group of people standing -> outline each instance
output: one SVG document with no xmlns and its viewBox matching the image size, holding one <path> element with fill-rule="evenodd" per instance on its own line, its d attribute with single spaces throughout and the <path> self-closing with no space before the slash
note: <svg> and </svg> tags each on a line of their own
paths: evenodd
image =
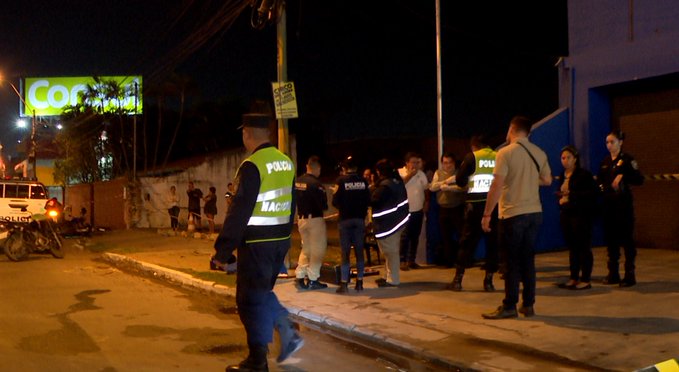
<svg viewBox="0 0 679 372">
<path fill-rule="evenodd" d="M 564 147 L 561 152 L 561 163 L 564 169 L 561 179 L 561 186 L 558 193 L 560 209 L 560 222 L 564 238 L 569 249 L 570 275 L 568 282 L 558 284 L 562 288 L 582 290 L 591 288 L 591 275 L 593 267 L 593 256 L 591 248 L 591 231 L 594 217 L 600 212 L 603 224 L 604 236 L 607 248 L 608 260 L 607 265 L 608 273 L 602 283 L 629 287 L 636 284 L 635 264 L 636 248 L 634 241 L 634 213 L 632 192 L 630 186 L 641 185 L 644 179 L 633 156 L 622 151 L 624 133 L 616 130 L 606 135 L 606 146 L 609 153 L 602 161 L 595 180 L 592 173 L 580 166 L 578 150 L 571 146 Z M 625 254 L 624 277 L 620 277 L 619 264 L 621 246 Z M 599 196 L 601 196 L 601 207 L 597 209 Z"/>
<path fill-rule="evenodd" d="M 465 270 L 472 266 L 475 251 L 481 239 L 485 236 L 485 249 L 483 289 L 489 292 L 495 290 L 493 275 L 501 270 L 504 281 L 505 298 L 498 310 L 482 315 L 490 320 L 517 316 L 520 312 L 526 316 L 534 316 L 535 290 L 535 244 L 542 221 L 542 204 L 539 187 L 552 185 L 552 175 L 546 153 L 528 139 L 532 124 L 526 117 L 517 116 L 511 120 L 506 137 L 506 145 L 496 152 L 487 144 L 481 135 L 471 138 L 471 150 L 456 170 L 454 156 L 448 152 L 442 156 L 440 169 L 435 172 L 430 183 L 422 170 L 422 159 L 417 153 L 408 153 L 405 158 L 405 167 L 396 170 L 386 158 L 375 165 L 377 179 L 372 183 L 359 175 L 352 158 L 342 163 L 342 174 L 335 184 L 332 204 L 339 210 L 339 228 L 342 253 L 341 281 L 336 293 L 348 293 L 351 248 L 355 250 L 357 274 L 355 290 L 363 290 L 363 239 L 366 215 L 372 218 L 378 244 L 386 262 L 383 276 L 376 281 L 377 287 L 397 287 L 400 283 L 399 271 L 421 268 L 415 260 L 423 222 L 427 190 L 434 193 L 439 207 L 439 227 L 442 234 L 441 249 L 437 256 L 440 263 L 456 268 L 453 279 L 446 289 L 461 292 Z M 602 283 L 628 287 L 636 284 L 635 265 L 636 251 L 633 238 L 634 217 L 630 185 L 641 185 L 643 178 L 633 157 L 622 152 L 623 133 L 614 130 L 605 138 L 609 155 L 602 161 L 597 177 L 580 166 L 579 154 L 574 146 L 566 146 L 561 150 L 560 158 L 563 169 L 556 198 L 560 207 L 560 226 L 569 251 L 570 273 L 568 282 L 559 283 L 559 287 L 575 290 L 591 289 L 591 276 L 593 268 L 592 228 L 596 214 L 601 210 L 608 253 L 608 274 Z M 316 157 L 312 157 L 306 167 L 318 170 L 299 177 L 296 184 L 299 220 L 316 218 L 321 227 L 313 235 L 303 232 L 306 228 L 300 225 L 303 251 L 297 273 L 298 286 L 303 289 L 320 289 L 328 286 L 318 281 L 319 271 L 305 271 L 308 256 L 314 269 L 320 268 L 327 244 L 322 213 L 327 207 L 325 190 L 319 180 L 320 166 Z M 619 270 L 620 246 L 625 250 L 625 274 L 621 277 Z M 522 305 L 517 306 L 521 287 Z M 309 246 L 312 253 L 307 256 L 305 246 Z M 322 248 L 312 248 L 320 241 Z M 309 190 L 317 190 L 312 198 Z"/>
<path fill-rule="evenodd" d="M 342 173 L 336 183 L 331 203 L 339 210 L 339 226 L 342 255 L 341 280 L 336 292 L 347 293 L 350 276 L 349 254 L 354 247 L 357 265 L 356 291 L 363 290 L 363 247 L 366 217 L 370 217 L 375 237 L 386 261 L 383 276 L 375 281 L 378 287 L 399 287 L 399 271 L 419 268 L 414 259 L 422 223 L 424 196 L 427 189 L 437 192 L 437 200 L 444 211 L 439 215 L 443 231 L 455 218 L 450 216 L 463 208 L 459 246 L 455 255 L 455 274 L 449 289 L 460 291 L 465 270 L 470 266 L 478 241 L 486 234 L 485 291 L 494 291 L 492 276 L 502 266 L 505 294 L 502 304 L 493 312 L 482 314 L 485 319 L 500 319 L 534 315 L 536 278 L 535 271 L 535 243 L 542 220 L 542 206 L 538 187 L 552 184 L 552 174 L 545 152 L 527 139 L 533 123 L 518 115 L 510 121 L 505 146 L 495 152 L 479 137 L 472 138 L 472 149 L 456 171 L 451 154 L 444 155 L 441 168 L 430 183 L 421 171 L 421 158 L 416 154 L 408 154 L 405 168 L 397 170 L 389 160 L 383 159 L 375 164 L 376 177 L 358 175 L 355 161 L 348 157 L 341 165 Z M 243 116 L 242 137 L 246 148 L 251 154 L 241 165 L 237 174 L 238 188 L 215 245 L 214 263 L 223 266 L 232 260 L 236 250 L 238 258 L 236 302 L 247 334 L 249 355 L 240 364 L 227 366 L 227 370 L 268 371 L 266 356 L 274 328 L 279 331 L 280 351 L 276 361 L 284 361 L 302 347 L 305 342 L 289 321 L 287 310 L 281 305 L 272 289 L 290 246 L 291 231 L 296 215 L 303 244 L 295 277 L 298 288 L 306 290 L 328 288 L 319 280 L 320 268 L 327 246 L 324 212 L 328 207 L 327 193 L 319 178 L 321 168 L 319 158 L 308 158 L 305 174 L 296 178 L 292 160 L 269 143 L 271 117 L 263 114 L 247 114 Z M 605 283 L 627 286 L 636 284 L 634 261 L 636 253 L 632 236 L 634 221 L 630 185 L 642 184 L 643 179 L 633 158 L 621 150 L 623 135 L 617 131 L 607 135 L 606 144 L 610 154 L 602 163 L 595 183 L 591 174 L 579 166 L 577 149 L 568 145 L 560 153 L 564 170 L 557 199 L 561 209 L 561 224 L 570 253 L 571 278 L 563 287 L 582 289 L 590 288 L 592 264 L 591 245 L 592 201 L 599 192 L 603 192 L 603 215 L 609 259 Z M 620 245 L 625 248 L 625 278 L 620 277 L 618 266 Z M 522 305 L 517 309 L 520 288 Z M 451 247 L 452 241 L 444 241 L 444 246 Z"/>
<path fill-rule="evenodd" d="M 195 187 L 194 182 L 189 181 L 186 192 L 188 200 L 187 208 L 189 225 L 193 225 L 194 229 L 199 232 L 202 228 L 202 215 L 204 214 L 208 224 L 208 234 L 215 234 L 215 216 L 218 214 L 216 188 L 210 185 L 208 193 L 204 195 L 201 189 Z M 179 227 L 180 201 L 180 197 L 176 190 L 176 186 L 172 185 L 167 194 L 165 200 L 170 220 L 170 225 L 173 231 L 177 231 Z M 233 194 L 233 184 L 229 183 L 227 187 L 226 200 L 227 209 L 231 202 L 230 198 Z M 201 212 L 201 202 L 203 202 L 202 213 Z"/>
</svg>

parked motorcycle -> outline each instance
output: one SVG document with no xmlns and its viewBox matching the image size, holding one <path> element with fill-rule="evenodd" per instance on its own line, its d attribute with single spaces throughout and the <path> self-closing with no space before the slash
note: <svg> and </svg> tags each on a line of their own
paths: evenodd
<svg viewBox="0 0 679 372">
<path fill-rule="evenodd" d="M 50 253 L 56 258 L 64 258 L 63 244 L 62 239 L 57 230 L 54 220 L 54 211 L 50 211 L 50 216 L 43 214 L 32 214 L 30 223 L 22 223 L 6 221 L 2 223 L 7 230 L 7 237 L 3 246 L 6 256 L 13 261 L 20 261 L 26 259 L 30 253 Z"/>
</svg>

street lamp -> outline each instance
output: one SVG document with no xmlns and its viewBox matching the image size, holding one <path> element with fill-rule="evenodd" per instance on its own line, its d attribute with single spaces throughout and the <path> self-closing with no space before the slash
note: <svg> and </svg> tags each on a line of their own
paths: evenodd
<svg viewBox="0 0 679 372">
<path fill-rule="evenodd" d="M 36 114 L 35 109 L 32 109 L 31 135 L 30 140 L 31 143 L 28 158 L 29 162 L 32 164 L 32 169 L 31 179 L 37 179 L 36 168 L 36 144 L 35 140 L 36 124 Z M 21 94 L 12 82 L 6 80 L 0 75 L 0 82 L 5 81 L 9 84 L 12 89 L 17 96 L 24 105 L 24 107 L 28 108 L 28 105 Z"/>
</svg>

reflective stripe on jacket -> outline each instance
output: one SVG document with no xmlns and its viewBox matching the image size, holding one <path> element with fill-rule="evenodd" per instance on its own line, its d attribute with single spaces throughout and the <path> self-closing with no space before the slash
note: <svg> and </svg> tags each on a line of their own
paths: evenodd
<svg viewBox="0 0 679 372">
<path fill-rule="evenodd" d="M 406 189 L 402 181 L 393 178 L 382 180 L 375 191 L 377 193 L 381 192 L 386 197 L 378 201 L 373 200 L 372 217 L 374 226 L 375 236 L 378 239 L 386 238 L 396 232 L 406 224 L 410 216 Z"/>
<path fill-rule="evenodd" d="M 253 212 L 247 224 L 246 243 L 281 240 L 290 238 L 289 229 L 283 228 L 275 228 L 290 225 L 292 210 L 292 188 L 295 175 L 294 164 L 287 156 L 274 147 L 267 147 L 257 151 L 245 160 L 254 164 L 258 169 L 260 177 L 260 188 Z"/>
</svg>

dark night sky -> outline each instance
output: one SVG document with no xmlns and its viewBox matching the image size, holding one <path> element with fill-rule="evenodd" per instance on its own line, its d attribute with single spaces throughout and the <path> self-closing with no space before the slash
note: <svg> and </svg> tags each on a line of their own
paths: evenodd
<svg viewBox="0 0 679 372">
<path fill-rule="evenodd" d="M 436 76 L 434 0 L 358 0 L 336 1 L 288 0 L 288 76 L 296 85 L 301 119 L 290 121 L 291 130 L 317 134 L 328 143 L 356 138 L 433 136 L 436 132 Z M 131 0 L 69 0 L 57 1 L 13 1 L 3 5 L 0 22 L 0 72 L 16 84 L 20 77 L 143 74 L 145 79 L 168 64 L 174 66 L 176 71 L 189 75 L 198 86 L 204 101 L 220 96 L 271 99 L 270 82 L 275 79 L 275 28 L 255 31 L 248 26 L 249 7 L 230 29 L 216 35 L 191 55 L 175 64 L 170 53 L 181 41 L 195 32 L 209 14 L 225 1 Z M 442 16 L 444 135 L 450 137 L 466 137 L 476 131 L 501 132 L 512 115 L 522 113 L 537 120 L 556 109 L 556 70 L 553 66 L 559 56 L 567 54 L 566 0 L 493 2 L 487 1 L 463 2 L 441 0 Z M 13 141 L 19 100 L 4 83 L 0 90 L 0 143 Z M 189 11 L 178 17 L 188 4 Z"/>
</svg>

